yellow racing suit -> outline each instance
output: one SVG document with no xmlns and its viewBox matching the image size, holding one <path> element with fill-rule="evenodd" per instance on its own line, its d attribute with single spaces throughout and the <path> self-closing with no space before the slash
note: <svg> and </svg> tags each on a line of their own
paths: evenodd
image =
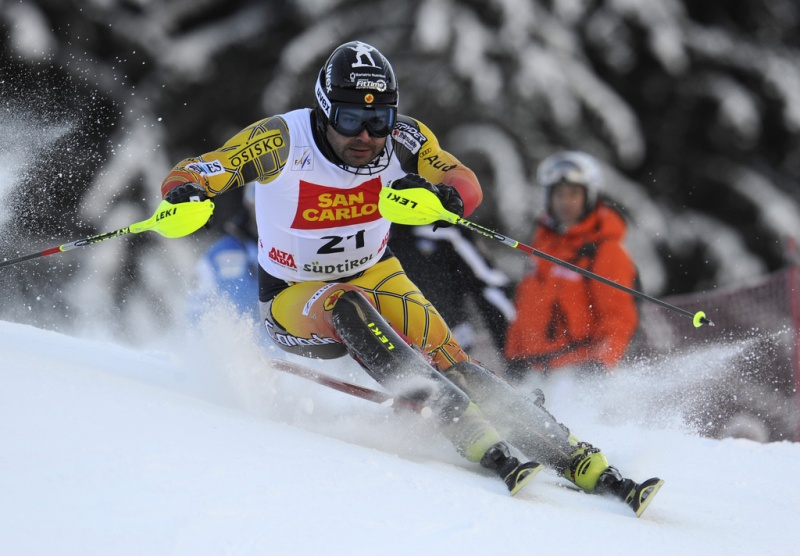
<svg viewBox="0 0 800 556">
<path fill-rule="evenodd" d="M 350 289 L 361 290 L 393 328 L 428 356 L 440 371 L 468 358 L 439 314 L 407 276 L 387 247 L 390 223 L 381 216 L 377 208 L 380 189 L 406 173 L 417 173 L 432 183 L 452 185 L 463 198 L 466 216 L 481 202 L 482 194 L 475 174 L 442 148 L 430 129 L 417 120 L 400 115 L 382 153 L 371 165 L 354 168 L 333 162 L 315 133 L 312 110 L 301 109 L 260 120 L 236 134 L 219 149 L 179 162 L 162 183 L 162 195 L 186 181 L 201 184 L 211 197 L 254 182 L 259 236 L 259 300 L 265 328 L 275 342 L 289 352 L 319 358 L 339 357 L 346 352 L 331 323 L 331 310 L 339 295 Z"/>
</svg>

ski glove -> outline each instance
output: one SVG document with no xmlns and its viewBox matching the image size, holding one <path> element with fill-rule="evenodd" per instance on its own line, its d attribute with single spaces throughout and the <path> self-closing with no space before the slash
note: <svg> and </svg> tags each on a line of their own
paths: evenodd
<svg viewBox="0 0 800 556">
<path fill-rule="evenodd" d="M 188 202 L 201 202 L 207 199 L 208 195 L 205 189 L 199 184 L 192 182 L 186 182 L 169 190 L 163 199 L 172 204 L 176 204 Z M 214 219 L 213 213 L 203 227 L 210 230 Z"/>
<path fill-rule="evenodd" d="M 424 178 L 416 174 L 408 174 L 401 178 L 394 180 L 391 184 L 392 189 L 400 190 L 414 188 L 424 188 L 434 193 L 446 210 L 462 217 L 464 213 L 464 206 L 462 198 L 456 189 L 450 185 L 440 184 L 434 185 Z M 434 223 L 434 231 L 439 227 L 448 227 L 453 225 L 445 220 L 440 220 Z"/>
<path fill-rule="evenodd" d="M 204 188 L 198 184 L 193 182 L 186 182 L 171 189 L 164 197 L 165 200 L 172 204 L 176 204 L 193 201 L 201 202 L 208 198 L 208 194 Z"/>
</svg>

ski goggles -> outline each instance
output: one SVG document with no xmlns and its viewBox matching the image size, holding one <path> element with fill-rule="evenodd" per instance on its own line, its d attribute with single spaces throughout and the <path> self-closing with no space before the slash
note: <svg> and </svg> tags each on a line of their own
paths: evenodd
<svg viewBox="0 0 800 556">
<path fill-rule="evenodd" d="M 581 168 L 569 161 L 561 161 L 544 170 L 540 177 L 542 186 L 549 187 L 564 182 L 587 187 L 587 178 Z"/>
<path fill-rule="evenodd" d="M 333 103 L 328 121 L 335 131 L 343 136 L 352 137 L 359 135 L 365 128 L 371 137 L 385 137 L 390 134 L 395 124 L 397 110 L 394 106 L 382 105 L 366 106 L 354 104 Z"/>
</svg>

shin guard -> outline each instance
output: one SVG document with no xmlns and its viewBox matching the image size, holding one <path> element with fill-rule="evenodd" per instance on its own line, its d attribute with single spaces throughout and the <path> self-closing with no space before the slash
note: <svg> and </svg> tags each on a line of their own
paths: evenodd
<svg viewBox="0 0 800 556">
<path fill-rule="evenodd" d="M 421 402 L 432 410 L 437 419 L 444 423 L 448 423 L 461 416 L 468 408 L 470 401 L 467 395 L 433 368 L 420 353 L 406 343 L 362 294 L 356 291 L 346 291 L 337 301 L 332 314 L 332 322 L 336 332 L 351 354 L 363 365 L 370 376 L 387 389 L 392 395 Z"/>
</svg>

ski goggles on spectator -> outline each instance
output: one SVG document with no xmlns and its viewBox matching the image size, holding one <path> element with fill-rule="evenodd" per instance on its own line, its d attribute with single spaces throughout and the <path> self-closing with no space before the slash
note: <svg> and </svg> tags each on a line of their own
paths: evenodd
<svg viewBox="0 0 800 556">
<path fill-rule="evenodd" d="M 550 167 L 541 174 L 542 185 L 546 187 L 552 186 L 564 182 L 587 187 L 587 179 L 582 169 L 570 161 L 560 161 Z"/>
<path fill-rule="evenodd" d="M 391 132 L 395 123 L 397 110 L 395 106 L 382 105 L 366 106 L 355 104 L 334 103 L 332 107 L 329 122 L 335 131 L 343 136 L 352 137 L 359 135 L 365 128 L 371 137 L 387 137 Z"/>
</svg>

